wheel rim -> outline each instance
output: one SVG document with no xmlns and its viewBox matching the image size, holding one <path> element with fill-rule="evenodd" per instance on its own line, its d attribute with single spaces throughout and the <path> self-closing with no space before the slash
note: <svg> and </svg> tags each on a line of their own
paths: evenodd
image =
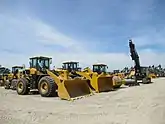
<svg viewBox="0 0 165 124">
<path fill-rule="evenodd" d="M 42 93 L 46 93 L 48 90 L 48 86 L 47 82 L 42 82 L 40 88 L 40 90 Z"/>
<path fill-rule="evenodd" d="M 18 92 L 22 92 L 23 90 L 23 83 L 21 82 L 19 82 L 17 86 Z"/>
</svg>

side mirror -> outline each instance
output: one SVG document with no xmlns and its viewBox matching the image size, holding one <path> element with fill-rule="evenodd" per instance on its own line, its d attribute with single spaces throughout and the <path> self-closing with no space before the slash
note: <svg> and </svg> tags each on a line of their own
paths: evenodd
<svg viewBox="0 0 165 124">
<path fill-rule="evenodd" d="M 107 68 L 108 70 L 108 65 Z"/>
</svg>

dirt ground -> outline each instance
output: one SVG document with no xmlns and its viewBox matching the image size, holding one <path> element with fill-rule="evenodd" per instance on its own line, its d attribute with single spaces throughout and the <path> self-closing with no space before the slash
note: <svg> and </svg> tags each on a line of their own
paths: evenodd
<svg viewBox="0 0 165 124">
<path fill-rule="evenodd" d="M 0 89 L 0 124 L 60 124 L 165 124 L 165 103 L 165 78 L 154 79 L 154 83 L 150 84 L 142 85 L 139 87 L 124 87 L 116 91 L 109 92 L 105 93 L 95 94 L 95 95 L 72 102 L 61 100 L 58 98 L 44 98 L 39 95 L 33 95 L 21 96 L 17 95 L 15 91 L 9 90 L 5 90 L 2 86 Z"/>
</svg>

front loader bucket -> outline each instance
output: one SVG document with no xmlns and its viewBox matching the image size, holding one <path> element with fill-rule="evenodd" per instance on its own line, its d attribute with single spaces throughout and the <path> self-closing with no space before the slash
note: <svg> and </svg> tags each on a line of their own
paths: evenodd
<svg viewBox="0 0 165 124">
<path fill-rule="evenodd" d="M 85 96 L 89 96 L 93 94 L 91 89 L 90 88 L 87 83 L 87 80 L 83 79 L 68 79 L 70 80 L 65 80 L 60 84 L 58 86 L 58 95 L 61 99 L 72 100 L 81 98 Z"/>
<path fill-rule="evenodd" d="M 104 92 L 109 91 L 113 89 L 113 84 L 112 77 L 98 77 L 96 81 L 90 82 L 92 83 L 94 83 L 92 84 L 96 86 L 93 86 L 93 87 L 97 93 L 102 92 Z"/>
</svg>

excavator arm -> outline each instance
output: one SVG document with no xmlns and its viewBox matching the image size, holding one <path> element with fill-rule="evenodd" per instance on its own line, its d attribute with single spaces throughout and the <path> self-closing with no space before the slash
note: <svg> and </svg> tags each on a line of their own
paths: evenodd
<svg viewBox="0 0 165 124">
<path fill-rule="evenodd" d="M 135 74 L 140 73 L 141 73 L 141 69 L 139 56 L 135 48 L 135 44 L 131 41 L 133 40 L 129 40 L 129 44 L 130 52 L 131 55 L 130 55 L 135 64 Z"/>
<path fill-rule="evenodd" d="M 148 67 L 142 67 L 140 64 L 139 56 L 135 48 L 135 44 L 131 41 L 133 40 L 129 40 L 129 44 L 130 52 L 131 55 L 130 55 L 135 64 L 135 79 L 138 80 L 142 80 L 143 83 L 147 83 L 151 82 L 151 78 L 149 76 Z"/>
</svg>

